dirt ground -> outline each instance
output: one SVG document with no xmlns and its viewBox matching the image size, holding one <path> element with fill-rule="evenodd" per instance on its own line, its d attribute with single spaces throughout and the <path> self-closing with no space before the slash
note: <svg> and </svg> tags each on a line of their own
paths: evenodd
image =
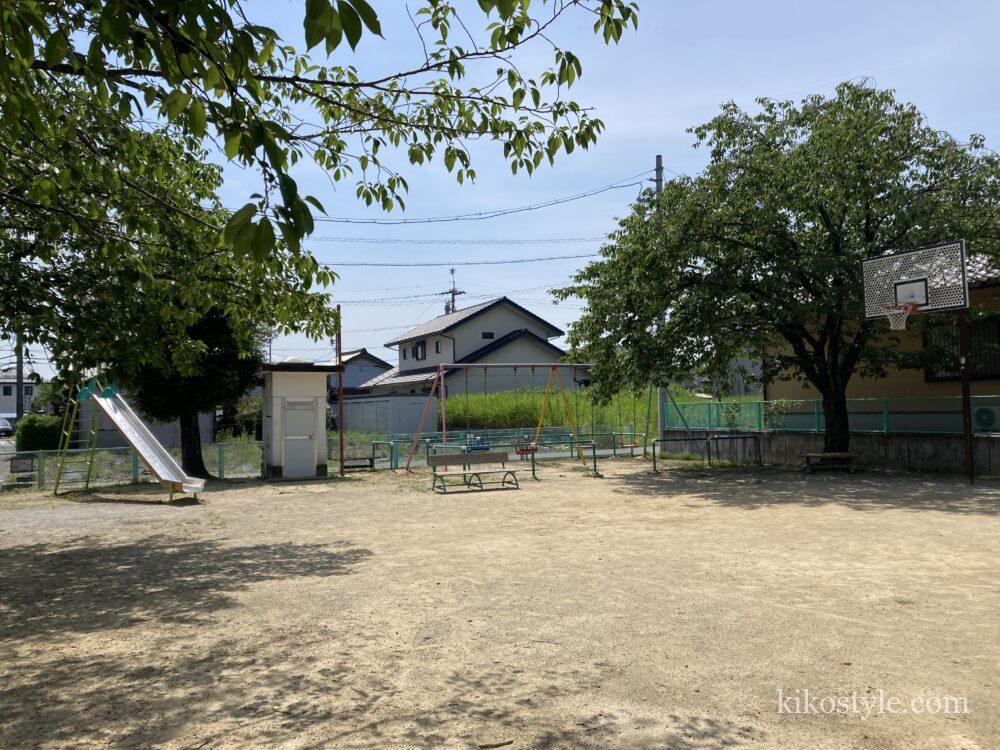
<svg viewBox="0 0 1000 750">
<path fill-rule="evenodd" d="M 325 483 L 220 485 L 205 494 L 201 505 L 166 506 L 156 490 L 122 489 L 66 499 L 22 495 L 0 498 L 0 745 L 5 747 L 330 748 L 665 748 L 975 748 L 1000 748 L 1000 483 L 966 486 L 959 479 L 737 471 L 672 471 L 654 477 L 641 461 L 604 462 L 603 480 L 548 466 L 541 482 L 523 481 L 523 490 L 434 496 L 427 477 L 381 473 Z M 849 696 L 898 698 L 901 712 L 827 712 L 814 699 Z M 913 699 L 963 697 L 950 714 L 914 710 Z M 801 697 L 804 714 L 778 699 Z"/>
</svg>

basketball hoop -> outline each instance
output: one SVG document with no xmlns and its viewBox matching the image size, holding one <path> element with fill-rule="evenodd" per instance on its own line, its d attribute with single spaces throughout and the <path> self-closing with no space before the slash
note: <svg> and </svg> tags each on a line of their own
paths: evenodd
<svg viewBox="0 0 1000 750">
<path fill-rule="evenodd" d="M 890 329 L 898 331 L 905 330 L 907 318 L 918 310 L 917 305 L 909 303 L 894 303 L 885 305 L 886 313 Z"/>
</svg>

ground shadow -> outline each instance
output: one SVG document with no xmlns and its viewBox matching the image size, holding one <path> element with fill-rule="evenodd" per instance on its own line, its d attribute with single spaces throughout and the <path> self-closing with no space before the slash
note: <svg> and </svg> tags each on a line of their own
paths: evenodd
<svg viewBox="0 0 1000 750">
<path fill-rule="evenodd" d="M 654 474 L 650 471 L 639 471 L 618 476 L 619 488 L 623 493 L 662 497 L 686 494 L 695 495 L 700 499 L 726 506 L 756 509 L 790 504 L 807 507 L 833 504 L 853 510 L 870 512 L 887 510 L 932 511 L 961 514 L 1000 515 L 1000 483 L 990 480 L 971 485 L 960 478 L 869 473 L 853 474 L 806 474 L 799 472 L 766 469 L 723 468 L 719 469 L 673 469 Z"/>
<path fill-rule="evenodd" d="M 53 744 L 147 747 L 169 743 L 191 748 L 220 746 L 264 747 L 291 744 L 304 748 L 336 747 L 357 750 L 381 750 L 385 748 L 504 747 L 556 750 L 605 750 L 610 747 L 634 750 L 718 750 L 752 744 L 765 736 L 750 725 L 715 718 L 624 708 L 576 713 L 559 706 L 604 704 L 600 690 L 614 674 L 607 664 L 588 664 L 532 670 L 496 663 L 469 665 L 446 674 L 415 696 L 405 674 L 422 666 L 420 660 L 393 650 L 372 669 L 373 652 L 362 642 L 348 650 L 337 634 L 322 638 L 315 631 L 250 642 L 230 639 L 216 640 L 206 654 L 202 643 L 177 657 L 151 652 L 129 660 L 101 655 L 87 659 L 66 655 L 37 660 L 29 669 L 10 664 L 0 694 L 0 744 L 10 747 Z"/>
<path fill-rule="evenodd" d="M 345 540 L 326 545 L 285 543 L 231 546 L 212 540 L 192 541 L 154 535 L 128 544 L 103 544 L 84 537 L 61 545 L 35 544 L 0 549 L 0 569 L 3 575 L 3 595 L 0 599 L 0 641 L 65 632 L 87 632 L 124 627 L 148 620 L 164 622 L 195 622 L 203 616 L 235 605 L 230 594 L 252 583 L 293 577 L 344 575 L 372 555 L 370 550 L 353 547 Z"/>
</svg>

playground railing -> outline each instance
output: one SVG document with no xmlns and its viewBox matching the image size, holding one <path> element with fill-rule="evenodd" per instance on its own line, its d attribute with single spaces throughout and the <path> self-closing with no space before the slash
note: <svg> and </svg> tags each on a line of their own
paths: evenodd
<svg viewBox="0 0 1000 750">
<path fill-rule="evenodd" d="M 522 462 L 530 462 L 532 478 L 537 480 L 536 462 L 546 460 L 579 460 L 582 450 L 590 454 L 591 471 L 594 476 L 599 476 L 597 465 L 597 451 L 596 444 L 590 440 L 559 440 L 557 441 L 541 441 L 537 443 L 530 443 L 530 447 L 534 449 L 518 456 Z M 459 443 L 427 444 L 427 455 L 436 455 L 440 453 L 463 453 L 470 452 L 469 447 Z M 488 448 L 501 450 L 505 449 L 515 451 L 526 443 L 491 443 Z"/>
<path fill-rule="evenodd" d="M 515 428 L 477 428 L 473 427 L 449 428 L 446 434 L 447 442 L 464 442 L 469 438 L 479 438 L 488 443 L 513 442 L 524 439 L 534 440 L 536 433 L 536 426 Z M 585 434 L 609 434 L 616 431 L 635 431 L 635 424 L 610 425 L 582 423 L 577 425 L 575 430 L 578 436 Z M 560 439 L 573 433 L 573 428 L 569 425 L 552 425 L 543 427 L 538 440 Z M 377 436 L 381 440 L 408 441 L 412 443 L 416 433 L 396 433 L 398 434 Z M 419 433 L 419 440 L 428 439 L 437 443 L 444 442 L 445 435 L 439 431 Z"/>
<path fill-rule="evenodd" d="M 54 488 L 57 472 L 59 452 L 55 450 L 23 451 L 0 452 L 0 491 L 35 490 L 49 490 Z M 235 442 L 206 444 L 202 446 L 203 458 L 208 472 L 221 479 L 246 478 L 259 478 L 261 470 L 261 445 L 259 441 L 237 441 Z M 94 449 L 94 460 L 89 483 L 91 487 L 102 487 L 155 481 L 146 469 L 137 452 L 129 447 L 107 447 Z M 86 465 L 74 464 L 74 469 L 65 471 L 60 487 L 71 489 L 84 487 L 86 477 Z M 90 449 L 73 449 L 67 452 L 83 458 Z M 167 450 L 178 459 L 180 456 L 180 447 L 172 447 Z"/>
</svg>

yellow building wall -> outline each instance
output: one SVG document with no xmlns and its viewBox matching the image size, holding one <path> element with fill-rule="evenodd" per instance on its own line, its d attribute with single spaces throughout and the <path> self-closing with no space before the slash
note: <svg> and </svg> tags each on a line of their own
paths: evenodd
<svg viewBox="0 0 1000 750">
<path fill-rule="evenodd" d="M 961 393 L 959 380 L 927 382 L 924 370 L 898 370 L 890 367 L 888 376 L 883 379 L 865 378 L 855 373 L 848 385 L 847 398 L 957 396 Z M 768 382 L 765 387 L 765 400 L 776 400 L 819 399 L 819 395 L 815 388 L 805 380 Z M 970 289 L 970 300 L 973 307 L 1000 312 L 1000 287 Z M 907 351 L 919 350 L 924 346 L 921 331 L 908 328 L 906 332 L 899 332 L 900 350 Z M 971 381 L 971 395 L 991 395 L 1000 394 L 1000 379 L 985 379 Z"/>
</svg>

